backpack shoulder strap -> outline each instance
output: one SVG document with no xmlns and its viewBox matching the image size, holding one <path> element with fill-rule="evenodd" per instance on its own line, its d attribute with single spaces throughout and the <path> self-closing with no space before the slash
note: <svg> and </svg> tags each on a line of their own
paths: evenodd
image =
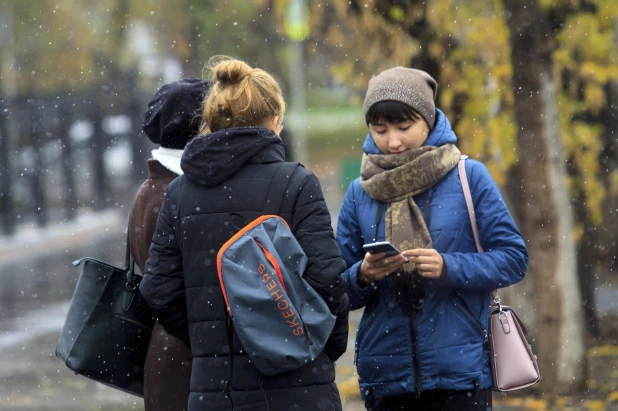
<svg viewBox="0 0 618 411">
<path fill-rule="evenodd" d="M 299 164 L 298 162 L 283 162 L 280 166 L 274 178 L 269 191 L 266 204 L 263 213 L 265 215 L 279 215 L 282 203 L 286 193 L 289 182 L 292 176 Z"/>
</svg>

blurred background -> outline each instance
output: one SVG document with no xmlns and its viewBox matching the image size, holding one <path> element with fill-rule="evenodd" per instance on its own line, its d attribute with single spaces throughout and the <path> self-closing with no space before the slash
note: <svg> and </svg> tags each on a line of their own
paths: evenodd
<svg viewBox="0 0 618 411">
<path fill-rule="evenodd" d="M 487 164 L 528 244 L 531 264 L 525 281 L 501 293 L 504 303 L 514 306 L 533 330 L 529 340 L 539 358 L 543 379 L 537 386 L 517 393 L 495 395 L 495 410 L 618 410 L 618 108 L 618 2 L 614 0 L 224 0 L 214 1 L 116 0 L 0 0 L 0 351 L 0 410 L 142 410 L 141 400 L 74 375 L 53 354 L 79 271 L 69 262 L 86 254 L 119 265 L 123 262 L 128 209 L 147 174 L 145 161 L 154 147 L 140 130 L 147 103 L 161 85 L 185 77 L 202 77 L 205 62 L 216 53 L 234 56 L 274 74 L 283 87 L 289 109 L 284 122 L 289 157 L 304 164 L 320 178 L 334 223 L 347 186 L 359 173 L 362 142 L 367 132 L 361 106 L 368 79 L 382 70 L 397 65 L 424 69 L 439 81 L 437 104 L 452 122 L 462 152 Z M 352 358 L 355 329 L 362 312 L 351 314 L 350 350 L 338 363 L 338 382 L 347 411 L 362 410 Z"/>
</svg>

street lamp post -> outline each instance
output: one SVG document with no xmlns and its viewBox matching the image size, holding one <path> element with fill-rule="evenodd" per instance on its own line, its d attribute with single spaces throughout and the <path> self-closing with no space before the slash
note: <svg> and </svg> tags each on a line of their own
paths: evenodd
<svg viewBox="0 0 618 411">
<path fill-rule="evenodd" d="M 306 101 L 306 90 L 304 60 L 304 41 L 309 33 L 309 27 L 306 16 L 304 0 L 290 0 L 287 11 L 286 22 L 286 33 L 289 39 L 288 56 L 288 63 L 290 84 L 290 107 L 287 124 L 290 129 L 295 147 L 296 160 L 302 164 L 306 164 L 308 159 L 307 140 Z"/>
</svg>

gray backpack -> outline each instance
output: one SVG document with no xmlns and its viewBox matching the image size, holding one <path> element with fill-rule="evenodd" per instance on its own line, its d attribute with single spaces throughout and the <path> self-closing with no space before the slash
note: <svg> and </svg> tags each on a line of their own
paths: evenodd
<svg viewBox="0 0 618 411">
<path fill-rule="evenodd" d="M 283 163 L 271 186 L 264 215 L 249 223 L 222 246 L 217 255 L 217 268 L 221 287 L 234 330 L 254 365 L 262 374 L 272 375 L 298 368 L 311 361 L 321 353 L 333 329 L 335 320 L 324 300 L 303 278 L 308 259 L 285 220 L 277 215 L 290 178 L 299 163 Z"/>
</svg>

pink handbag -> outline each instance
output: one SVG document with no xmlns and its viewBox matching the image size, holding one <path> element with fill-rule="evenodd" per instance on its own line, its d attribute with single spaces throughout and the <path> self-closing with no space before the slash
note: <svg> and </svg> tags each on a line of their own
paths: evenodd
<svg viewBox="0 0 618 411">
<path fill-rule="evenodd" d="M 529 329 L 511 307 L 501 305 L 496 289 L 492 293 L 492 302 L 489 314 L 490 364 L 492 371 L 495 391 L 512 391 L 532 386 L 540 380 L 540 374 L 537 359 L 526 339 Z M 484 252 L 480 242 L 475 213 L 465 168 L 465 160 L 468 156 L 462 155 L 458 165 L 459 174 L 466 202 L 478 253 Z"/>
</svg>

